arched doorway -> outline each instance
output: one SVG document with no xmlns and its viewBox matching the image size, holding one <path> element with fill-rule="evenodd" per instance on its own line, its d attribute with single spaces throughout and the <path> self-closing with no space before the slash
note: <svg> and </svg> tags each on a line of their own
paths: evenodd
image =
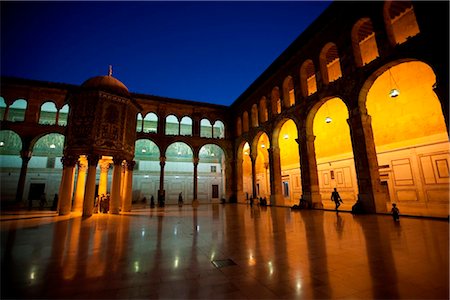
<svg viewBox="0 0 450 300">
<path fill-rule="evenodd" d="M 324 208 L 334 209 L 334 203 L 330 201 L 332 189 L 337 188 L 344 203 L 341 207 L 344 209 L 351 209 L 352 205 L 356 202 L 358 191 L 350 131 L 347 121 L 349 117 L 347 107 L 341 98 L 334 98 L 326 99 L 319 103 L 320 106 L 314 117 L 313 126 L 313 131 L 315 138 L 314 142 L 317 165 L 319 188 Z"/>
<path fill-rule="evenodd" d="M 224 198 L 225 193 L 224 186 L 225 188 L 224 181 L 225 157 L 222 148 L 214 144 L 206 144 L 199 150 L 198 178 L 198 192 L 197 196 L 200 203 L 218 202 L 220 198 Z"/>
<path fill-rule="evenodd" d="M 242 193 L 240 196 L 240 200 L 245 201 L 249 200 L 252 196 L 253 192 L 252 183 L 252 164 L 250 154 L 250 146 L 248 142 L 245 142 L 241 149 L 241 154 L 240 155 L 242 158 Z"/>
<path fill-rule="evenodd" d="M 377 76 L 367 93 L 366 102 L 359 105 L 367 108 L 367 112 L 371 117 L 371 122 L 382 184 L 386 187 L 389 195 L 387 206 L 389 210 L 392 203 L 397 203 L 403 213 L 419 214 L 441 216 L 448 216 L 449 192 L 449 170 L 450 160 L 448 134 L 440 102 L 433 90 L 436 81 L 436 77 L 431 67 L 421 61 L 409 61 L 383 67 L 381 75 Z M 397 97 L 391 92 L 395 89 L 398 93 Z"/>
<path fill-rule="evenodd" d="M 193 152 L 190 146 L 183 142 L 175 142 L 168 146 L 165 154 L 166 160 L 164 178 L 164 185 L 166 193 L 165 204 L 178 204 L 178 196 L 181 191 L 185 203 L 190 203 L 193 199 L 193 176 L 194 172 L 193 157 Z"/>
<path fill-rule="evenodd" d="M 160 177 L 160 151 L 158 146 L 153 141 L 146 139 L 141 139 L 136 141 L 135 146 L 135 162 L 136 162 L 133 173 L 133 181 L 132 202 L 140 202 L 145 197 L 149 204 L 152 195 L 156 201 L 158 193 Z"/>
<path fill-rule="evenodd" d="M 14 201 L 16 193 L 22 162 L 20 155 L 20 152 L 22 148 L 22 142 L 20 136 L 13 131 L 9 130 L 0 130 L 0 161 L 1 169 L 0 176 L 1 198 L 2 204 Z"/>
<path fill-rule="evenodd" d="M 257 139 L 253 149 L 256 153 L 255 168 L 255 173 L 256 195 L 259 199 L 260 197 L 265 198 L 269 201 L 271 193 L 270 186 L 270 179 L 269 156 L 268 149 L 270 148 L 270 144 L 269 139 L 266 133 L 261 133 Z"/>
</svg>

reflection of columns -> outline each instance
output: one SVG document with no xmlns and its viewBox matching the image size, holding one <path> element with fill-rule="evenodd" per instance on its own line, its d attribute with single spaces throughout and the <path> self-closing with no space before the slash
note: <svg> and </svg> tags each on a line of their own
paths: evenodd
<svg viewBox="0 0 450 300">
<path fill-rule="evenodd" d="M 96 170 L 99 158 L 98 156 L 94 155 L 88 155 L 87 160 L 88 158 L 88 169 L 86 181 L 85 191 L 83 205 L 83 216 L 91 216 L 93 211 L 94 203 L 95 192 L 96 174 Z"/>
<path fill-rule="evenodd" d="M 129 212 L 131 211 L 132 201 L 132 188 L 133 170 L 136 162 L 134 161 L 127 161 L 126 165 L 125 178 L 123 181 L 125 182 L 123 186 L 124 188 L 122 202 L 122 212 Z"/>
<path fill-rule="evenodd" d="M 250 159 L 251 157 L 252 171 L 252 197 L 255 198 L 257 197 L 256 182 L 256 155 L 251 154 Z"/>
<path fill-rule="evenodd" d="M 235 180 L 236 181 L 237 181 L 239 186 L 239 182 L 241 182 L 241 192 L 242 190 L 242 172 L 239 173 L 241 178 L 240 179 L 234 179 L 233 181 L 233 166 L 235 165 L 235 161 L 231 159 L 229 160 L 225 160 L 224 158 L 223 163 L 225 167 L 224 173 L 225 183 L 224 187 L 225 191 L 225 198 L 229 200 L 234 195 L 236 195 L 235 190 L 233 185 Z M 242 163 L 241 161 L 241 165 L 242 167 Z"/>
<path fill-rule="evenodd" d="M 273 146 L 268 149 L 269 158 L 270 176 L 271 205 L 280 205 L 284 204 L 284 198 L 282 192 L 281 164 L 280 159 L 280 150 L 278 146 Z"/>
<path fill-rule="evenodd" d="M 60 191 L 59 202 L 59 215 L 65 215 L 70 213 L 71 209 L 73 189 L 73 186 L 75 166 L 77 162 L 77 158 L 69 156 L 65 156 L 61 159 L 63 166 L 63 173 L 59 191 Z"/>
<path fill-rule="evenodd" d="M 85 184 L 87 172 L 87 162 L 85 158 L 81 158 L 78 162 L 78 173 L 76 187 L 74 205 L 73 210 L 76 212 L 82 212 L 83 208 L 83 202 L 85 190 Z"/>
<path fill-rule="evenodd" d="M 158 204 L 160 204 L 164 202 L 165 200 L 164 181 L 164 169 L 165 165 L 166 157 L 161 156 L 160 159 L 160 178 L 158 194 Z"/>
<path fill-rule="evenodd" d="M 236 188 L 237 200 L 238 202 L 243 201 L 245 201 L 243 188 L 244 184 L 244 180 L 243 163 L 244 159 L 237 159 L 236 161 L 235 168 L 236 172 L 233 172 L 233 176 L 235 176 L 235 179 L 231 181 L 236 181 Z"/>
<path fill-rule="evenodd" d="M 102 160 L 100 163 L 100 175 L 98 191 L 98 195 L 102 195 L 102 194 L 106 195 L 107 193 L 108 173 L 108 171 L 110 167 L 110 162 L 105 160 Z"/>
<path fill-rule="evenodd" d="M 122 166 L 123 158 L 118 158 L 114 157 L 113 159 L 114 165 L 113 170 L 113 174 L 111 190 L 110 210 L 108 211 L 112 214 L 117 214 L 119 213 L 120 201 L 121 197 L 120 196 L 121 178 L 122 172 Z"/>
<path fill-rule="evenodd" d="M 319 187 L 317 164 L 315 154 L 315 148 L 314 144 L 315 136 L 313 135 L 307 135 L 305 127 L 300 129 L 299 136 L 306 138 L 296 140 L 299 145 L 300 161 L 301 178 L 302 186 L 302 196 L 304 200 L 311 204 L 312 208 L 323 208 Z"/>
<path fill-rule="evenodd" d="M 20 151 L 20 154 L 22 161 L 21 169 L 17 187 L 16 194 L 16 202 L 21 202 L 23 197 L 25 182 L 27 172 L 27 168 L 29 161 L 31 158 L 32 152 L 30 151 Z"/>
<path fill-rule="evenodd" d="M 350 127 L 350 134 L 352 141 L 353 152 L 359 192 L 358 197 L 361 200 L 363 208 L 366 212 L 372 213 L 379 212 L 386 212 L 386 196 L 382 188 L 379 174 L 377 157 L 371 124 L 371 117 L 366 114 L 361 115 L 359 112 L 352 112 L 352 114 L 347 121 Z"/>
<path fill-rule="evenodd" d="M 194 157 L 193 159 L 194 171 L 193 189 L 193 201 L 197 200 L 198 192 L 198 167 L 199 159 L 198 157 Z"/>
</svg>

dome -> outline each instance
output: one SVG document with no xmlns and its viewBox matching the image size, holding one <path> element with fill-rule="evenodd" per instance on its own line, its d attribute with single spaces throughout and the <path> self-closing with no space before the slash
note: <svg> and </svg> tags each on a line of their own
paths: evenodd
<svg viewBox="0 0 450 300">
<path fill-rule="evenodd" d="M 111 76 L 97 76 L 91 78 L 87 80 L 81 85 L 83 88 L 96 89 L 114 94 L 127 97 L 131 97 L 130 96 L 128 89 L 124 84 L 115 78 Z"/>
</svg>

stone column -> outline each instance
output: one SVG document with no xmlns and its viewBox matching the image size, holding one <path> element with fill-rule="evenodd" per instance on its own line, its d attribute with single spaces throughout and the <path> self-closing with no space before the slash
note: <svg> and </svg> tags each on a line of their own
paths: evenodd
<svg viewBox="0 0 450 300">
<path fill-rule="evenodd" d="M 30 158 L 31 160 L 32 152 L 30 151 L 22 151 L 24 150 L 20 151 L 20 155 L 22 160 L 21 168 L 18 183 L 16 193 L 16 202 L 21 202 L 23 197 L 25 182 L 27 172 L 27 168 Z"/>
<path fill-rule="evenodd" d="M 132 190 L 133 174 L 133 170 L 136 163 L 135 161 L 127 161 L 126 166 L 125 178 L 124 183 L 125 181 L 122 203 L 122 211 L 125 212 L 129 212 L 131 211 L 132 203 Z"/>
<path fill-rule="evenodd" d="M 122 170 L 122 166 L 123 158 L 118 157 L 114 157 L 113 159 L 114 165 L 113 170 L 113 174 L 111 190 L 110 205 L 109 213 L 112 214 L 117 214 L 119 213 L 120 203 L 120 198 L 121 200 L 120 194 L 121 180 Z"/>
<path fill-rule="evenodd" d="M 240 202 L 245 202 L 246 200 L 244 196 L 243 189 L 243 163 L 244 160 L 242 158 L 236 160 L 236 169 L 235 167 L 236 172 L 234 173 L 236 182 L 236 191 L 237 201 Z"/>
<path fill-rule="evenodd" d="M 353 152 L 359 192 L 358 196 L 365 212 L 371 213 L 387 211 L 386 204 L 386 194 L 382 188 L 379 174 L 377 157 L 371 124 L 371 117 L 366 114 L 361 115 L 359 111 L 353 110 L 351 115 L 347 121 L 350 126 L 350 134 L 352 142 Z"/>
<path fill-rule="evenodd" d="M 78 173 L 76 187 L 74 204 L 73 211 L 78 212 L 82 212 L 83 210 L 83 203 L 85 190 L 85 186 L 87 171 L 87 160 L 84 158 L 80 158 L 78 162 Z"/>
<path fill-rule="evenodd" d="M 165 200 L 164 180 L 164 170 L 166 158 L 166 157 L 161 156 L 163 157 L 160 157 L 160 180 L 158 194 L 158 205 L 160 206 L 164 206 Z"/>
<path fill-rule="evenodd" d="M 295 139 L 299 145 L 300 160 L 301 164 L 300 166 L 302 187 L 302 198 L 309 203 L 312 208 L 323 208 L 323 204 L 322 204 L 319 186 L 318 176 L 317 165 L 315 154 L 315 148 L 314 144 L 315 136 L 307 134 L 305 129 L 303 127 L 300 133 L 299 131 L 299 136 L 304 137 L 303 139 Z"/>
<path fill-rule="evenodd" d="M 71 209 L 72 202 L 73 186 L 75 166 L 77 162 L 77 158 L 69 156 L 65 156 L 61 159 L 63 166 L 63 174 L 59 189 L 60 193 L 59 198 L 59 215 L 65 215 L 70 213 Z"/>
<path fill-rule="evenodd" d="M 88 155 L 87 159 L 88 161 L 88 168 L 86 182 L 84 198 L 83 205 L 83 216 L 87 217 L 92 215 L 94 204 L 95 191 L 96 175 L 96 170 L 99 159 L 99 156 L 95 155 Z"/>
<path fill-rule="evenodd" d="M 271 205 L 284 205 L 284 199 L 282 191 L 281 163 L 280 160 L 280 150 L 278 146 L 274 147 L 273 146 L 268 149 L 269 159 L 270 177 Z"/>
<path fill-rule="evenodd" d="M 252 171 L 252 198 L 255 199 L 257 198 L 256 179 L 256 155 L 251 154 L 250 159 L 251 157 Z"/>
<path fill-rule="evenodd" d="M 107 194 L 108 176 L 108 172 L 110 167 L 110 163 L 106 161 L 102 160 L 100 163 L 100 177 L 99 182 L 98 195 L 102 195 L 102 194 L 106 195 Z"/>
<path fill-rule="evenodd" d="M 199 159 L 198 157 L 194 157 L 193 160 L 194 170 L 193 170 L 194 175 L 193 186 L 193 202 L 197 200 L 198 196 L 198 167 Z"/>
</svg>

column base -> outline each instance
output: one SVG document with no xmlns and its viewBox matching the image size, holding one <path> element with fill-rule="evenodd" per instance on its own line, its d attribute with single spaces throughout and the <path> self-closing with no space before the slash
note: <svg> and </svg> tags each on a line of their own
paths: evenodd
<svg viewBox="0 0 450 300">
<path fill-rule="evenodd" d="M 197 208 L 199 205 L 200 204 L 198 199 L 194 199 L 192 202 L 192 206 L 195 208 Z"/>
</svg>

